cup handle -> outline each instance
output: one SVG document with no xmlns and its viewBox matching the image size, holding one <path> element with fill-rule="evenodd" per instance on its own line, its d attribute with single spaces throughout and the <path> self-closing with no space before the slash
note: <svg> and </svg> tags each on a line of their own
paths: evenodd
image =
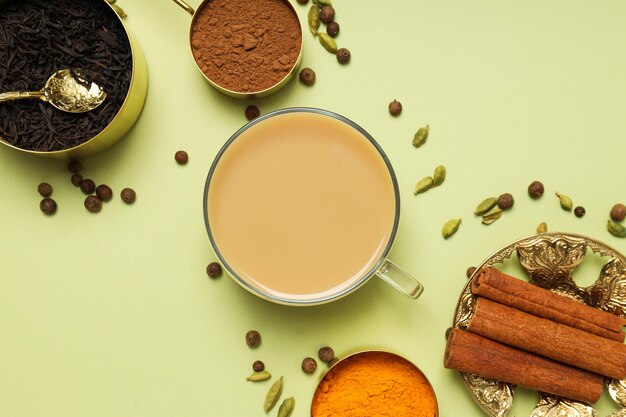
<svg viewBox="0 0 626 417">
<path fill-rule="evenodd" d="M 384 281 L 392 286 L 399 291 L 414 299 L 418 298 L 423 293 L 423 286 L 414 278 L 389 259 L 385 259 L 382 264 L 377 270 L 375 274 Z"/>
</svg>

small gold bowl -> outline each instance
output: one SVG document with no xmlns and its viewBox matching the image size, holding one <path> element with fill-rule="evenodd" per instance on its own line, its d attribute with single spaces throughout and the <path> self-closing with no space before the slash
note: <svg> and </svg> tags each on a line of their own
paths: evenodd
<svg viewBox="0 0 626 417">
<path fill-rule="evenodd" d="M 108 148 L 120 140 L 132 127 L 139 117 L 146 99 L 148 82 L 147 66 L 144 54 L 139 45 L 127 29 L 117 12 L 104 0 L 100 0 L 109 7 L 124 29 L 130 45 L 132 61 L 132 68 L 130 84 L 124 102 L 111 122 L 101 131 L 96 135 L 77 146 L 65 149 L 53 151 L 38 151 L 19 148 L 10 143 L 0 136 L 0 143 L 19 151 L 34 155 L 59 159 L 71 159 L 91 156 Z"/>
<path fill-rule="evenodd" d="M 439 413 L 437 398 L 431 384 L 421 370 L 409 360 L 400 355 L 385 349 L 361 349 L 345 355 L 333 364 L 322 376 L 315 390 L 311 403 L 310 417 L 325 417 L 333 415 L 328 413 L 328 402 L 324 402 L 324 397 L 329 398 L 338 393 L 342 394 L 335 398 L 336 405 L 343 408 L 334 410 L 335 415 L 343 415 L 347 410 L 361 417 L 374 417 L 379 415 L 376 411 L 375 403 L 383 404 L 389 401 L 389 406 L 399 407 L 399 402 L 391 396 L 394 390 L 404 390 L 403 396 L 411 396 L 410 410 L 397 409 L 399 414 L 408 417 L 438 417 Z M 424 395 L 420 396 L 418 392 L 407 390 L 398 380 L 401 376 L 411 381 Z M 371 413 L 364 411 L 356 414 L 353 407 L 368 403 L 368 409 Z M 383 373 L 371 368 L 372 364 L 383 367 Z M 417 411 L 412 407 L 416 404 L 426 404 Z M 345 384 L 350 384 L 351 393 L 342 391 L 347 388 Z M 350 394 L 355 395 L 352 402 Z"/>
</svg>

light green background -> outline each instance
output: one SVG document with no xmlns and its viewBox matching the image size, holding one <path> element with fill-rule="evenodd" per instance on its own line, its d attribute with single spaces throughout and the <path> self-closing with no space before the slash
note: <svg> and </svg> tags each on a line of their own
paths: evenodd
<svg viewBox="0 0 626 417">
<path fill-rule="evenodd" d="M 151 80 L 144 113 L 127 138 L 109 151 L 84 161 L 85 175 L 119 190 L 128 185 L 138 190 L 137 204 L 127 207 L 117 197 L 95 216 L 83 208 L 83 195 L 70 184 L 64 163 L 26 156 L 0 148 L 0 417 L 236 416 L 263 415 L 262 402 L 268 384 L 245 383 L 252 361 L 262 359 L 274 375 L 285 375 L 284 394 L 296 396 L 295 417 L 308 417 L 311 396 L 320 372 L 311 377 L 300 372 L 300 361 L 327 343 L 339 352 L 376 344 L 400 352 L 423 369 L 436 390 L 442 416 L 481 416 L 455 372 L 443 369 L 444 331 L 449 326 L 468 266 L 477 264 L 504 244 L 533 232 L 540 221 L 547 221 L 550 229 L 587 234 L 626 252 L 626 242 L 608 234 L 605 225 L 612 203 L 626 200 L 624 150 L 626 94 L 626 3 L 622 1 L 507 1 L 334 0 L 342 30 L 337 42 L 353 51 L 352 63 L 341 67 L 305 29 L 303 64 L 317 71 L 317 83 L 310 89 L 295 81 L 274 96 L 256 102 L 263 112 L 290 106 L 314 106 L 337 112 L 359 123 L 377 139 L 394 165 L 401 189 L 402 219 L 391 258 L 422 281 L 426 289 L 421 299 L 413 302 L 376 279 L 343 300 L 319 307 L 292 308 L 271 304 L 248 293 L 227 277 L 210 281 L 204 270 L 213 257 L 203 223 L 202 192 L 207 171 L 217 150 L 245 121 L 242 110 L 250 103 L 222 96 L 202 79 L 188 49 L 189 16 L 170 0 L 118 0 L 128 14 L 127 25 L 145 49 Z M 471 214 L 480 199 L 508 191 L 517 198 L 514 209 L 489 228 Z M 444 163 L 449 177 L 441 187 L 414 198 L 413 183 Z M 59 210 L 52 218 L 39 212 L 36 185 L 43 180 L 52 183 Z M 566 192 L 589 212 L 582 220 L 560 210 L 554 191 Z M 452 216 L 464 218 L 458 234 L 445 242 L 440 236 L 441 225 Z M 523 389 L 511 415 L 528 416 L 535 397 Z M 539 202 L 528 199 L 525 187 L 536 178 L 546 183 L 546 194 Z M 416 128 L 430 123 L 431 135 L 424 147 L 415 150 L 410 143 Z M 257 351 L 246 348 L 243 335 L 252 327 L 263 333 L 263 343 Z M 405 112 L 398 118 L 389 117 L 387 103 L 401 99 Z M 182 168 L 172 158 L 178 149 L 189 151 L 190 163 Z M 294 4 L 304 25 L 307 8 Z M 597 271 L 591 270 L 582 278 L 591 283 Z M 612 408 L 606 400 L 599 405 L 605 413 Z"/>
</svg>

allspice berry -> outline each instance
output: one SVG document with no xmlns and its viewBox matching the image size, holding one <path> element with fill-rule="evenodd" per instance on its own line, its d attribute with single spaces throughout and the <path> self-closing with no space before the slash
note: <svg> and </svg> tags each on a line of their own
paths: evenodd
<svg viewBox="0 0 626 417">
<path fill-rule="evenodd" d="M 102 184 L 97 187 L 95 191 L 98 198 L 99 198 L 103 201 L 107 202 L 111 200 L 113 195 L 112 189 L 107 185 L 106 184 Z"/>
<path fill-rule="evenodd" d="M 308 374 L 312 374 L 315 371 L 317 367 L 317 363 L 314 358 L 310 357 L 306 357 L 308 358 L 304 358 L 302 362 L 301 367 L 304 372 Z"/>
<path fill-rule="evenodd" d="M 511 208 L 514 204 L 514 200 L 513 196 L 509 193 L 504 193 L 498 197 L 497 202 L 498 207 L 502 210 L 507 210 Z"/>
<path fill-rule="evenodd" d="M 222 274 L 222 268 L 220 264 L 216 262 L 212 262 L 207 266 L 206 270 L 209 277 L 213 278 L 217 278 L 221 276 Z"/>
<path fill-rule="evenodd" d="M 79 187 L 81 182 L 83 181 L 83 179 L 82 175 L 78 173 L 74 173 L 71 177 L 71 181 L 74 186 Z"/>
<path fill-rule="evenodd" d="M 260 112 L 259 108 L 255 105 L 249 105 L 245 110 L 245 116 L 248 121 L 255 119 L 260 116 Z"/>
<path fill-rule="evenodd" d="M 346 48 L 341 48 L 337 51 L 336 55 L 338 62 L 343 65 L 349 63 L 350 59 L 351 59 L 351 55 L 350 51 Z"/>
<path fill-rule="evenodd" d="M 251 330 L 246 333 L 245 340 L 246 338 L 246 343 L 249 347 L 254 348 L 260 345 L 261 341 L 261 336 L 259 332 L 255 330 Z"/>
<path fill-rule="evenodd" d="M 539 181 L 533 181 L 528 187 L 528 193 L 531 198 L 536 199 L 540 198 L 544 193 L 545 189 L 544 190 L 544 185 Z"/>
<path fill-rule="evenodd" d="M 333 21 L 335 17 L 335 9 L 331 6 L 326 5 L 328 6 L 324 6 L 320 9 L 320 13 L 319 15 L 320 19 L 322 22 L 327 24 Z"/>
<path fill-rule="evenodd" d="M 394 99 L 389 105 L 389 113 L 393 116 L 397 116 L 401 114 L 402 110 L 402 104 L 398 101 Z"/>
<path fill-rule="evenodd" d="M 56 201 L 51 198 L 47 197 L 43 199 L 42 199 L 40 203 L 40 209 L 43 213 L 47 215 L 51 215 L 55 213 L 57 208 L 57 206 Z"/>
<path fill-rule="evenodd" d="M 72 160 L 68 163 L 67 168 L 71 173 L 75 173 L 79 172 L 82 168 L 82 164 L 77 160 Z"/>
<path fill-rule="evenodd" d="M 469 266 L 466 271 L 466 275 L 468 279 L 473 275 L 477 268 L 473 266 Z"/>
<path fill-rule="evenodd" d="M 577 206 L 574 210 L 574 212 L 575 216 L 579 218 L 583 217 L 586 213 L 586 209 L 585 208 L 581 206 Z"/>
<path fill-rule="evenodd" d="M 254 372 L 261 372 L 265 370 L 265 366 L 263 362 L 259 360 L 257 360 L 253 363 L 252 367 Z"/>
<path fill-rule="evenodd" d="M 39 194 L 43 197 L 49 197 L 52 195 L 53 189 L 51 185 L 45 182 L 43 182 L 38 185 L 38 190 Z"/>
<path fill-rule="evenodd" d="M 326 363 L 330 363 L 335 357 L 334 351 L 331 347 L 327 346 L 320 348 L 318 352 L 318 356 L 321 361 Z"/>
<path fill-rule="evenodd" d="M 95 190 L 96 187 L 94 181 L 90 179 L 83 179 L 80 184 L 79 186 L 82 192 L 86 194 L 92 194 Z"/>
<path fill-rule="evenodd" d="M 136 194 L 134 190 L 130 188 L 125 188 L 121 191 L 120 195 L 121 199 L 127 204 L 131 204 L 135 202 L 136 198 Z"/>
<path fill-rule="evenodd" d="M 304 5 L 306 5 L 308 2 L 308 0 L 297 0 L 298 3 Z"/>
<path fill-rule="evenodd" d="M 316 77 L 315 71 L 310 68 L 306 67 L 301 70 L 299 74 L 299 79 L 304 85 L 311 86 L 315 83 Z"/>
<path fill-rule="evenodd" d="M 326 30 L 327 34 L 333 38 L 335 38 L 339 35 L 340 27 L 338 23 L 334 21 L 331 22 L 327 24 Z"/>
<path fill-rule="evenodd" d="M 95 213 L 100 212 L 102 207 L 102 201 L 99 197 L 92 195 L 90 195 L 85 198 L 84 204 L 85 208 L 90 212 Z"/>
<path fill-rule="evenodd" d="M 175 161 L 180 165 L 185 165 L 189 162 L 189 157 L 187 152 L 183 150 L 180 150 L 175 153 Z"/>
<path fill-rule="evenodd" d="M 623 203 L 618 203 L 613 206 L 611 210 L 610 215 L 611 219 L 617 222 L 619 222 L 623 221 L 626 217 L 626 207 Z"/>
</svg>

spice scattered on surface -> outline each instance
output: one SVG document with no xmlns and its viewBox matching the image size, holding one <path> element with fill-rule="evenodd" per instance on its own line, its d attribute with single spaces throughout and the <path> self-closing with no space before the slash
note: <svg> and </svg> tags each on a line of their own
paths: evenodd
<svg viewBox="0 0 626 417">
<path fill-rule="evenodd" d="M 611 220 L 608 220 L 607 226 L 607 230 L 613 235 L 617 237 L 624 238 L 626 237 L 626 227 L 625 227 L 621 224 Z"/>
<path fill-rule="evenodd" d="M 554 194 L 558 197 L 560 205 L 562 209 L 568 211 L 572 211 L 573 205 L 573 203 L 570 197 L 564 194 L 562 194 L 558 192 Z"/>
<path fill-rule="evenodd" d="M 409 362 L 395 355 L 384 352 L 365 352 L 347 358 L 336 365 L 327 373 L 316 389 L 311 406 L 311 417 L 329 417 L 333 416 L 352 417 L 399 416 L 424 417 L 437 417 L 437 405 L 433 390 L 423 374 Z"/>
<path fill-rule="evenodd" d="M 529 185 L 528 189 L 528 193 L 531 198 L 536 199 L 540 198 L 544 193 L 544 185 L 539 181 L 534 181 Z"/>
<path fill-rule="evenodd" d="M 244 113 L 247 120 L 250 121 L 260 116 L 260 109 L 255 105 L 251 105 L 247 106 Z"/>
<path fill-rule="evenodd" d="M 441 165 L 440 165 L 435 168 L 435 169 L 433 177 L 433 185 L 435 186 L 439 186 L 445 181 L 446 175 L 446 170 L 445 166 Z"/>
<path fill-rule="evenodd" d="M 96 213 L 100 212 L 102 208 L 102 200 L 96 196 L 92 195 L 90 195 L 85 198 L 84 205 L 85 207 L 89 212 Z"/>
<path fill-rule="evenodd" d="M 74 173 L 71 177 L 71 181 L 74 186 L 79 187 L 81 182 L 83 181 L 83 179 L 82 175 L 78 173 Z"/>
<path fill-rule="evenodd" d="M 261 336 L 259 332 L 255 330 L 251 330 L 247 332 L 245 337 L 247 345 L 252 348 L 255 348 L 259 346 L 261 342 Z"/>
<path fill-rule="evenodd" d="M 38 193 L 43 197 L 50 197 L 52 194 L 53 190 L 52 186 L 49 183 L 43 182 L 38 185 Z"/>
<path fill-rule="evenodd" d="M 217 278 L 221 276 L 222 274 L 222 268 L 220 264 L 216 262 L 212 262 L 207 266 L 206 271 L 210 278 Z"/>
<path fill-rule="evenodd" d="M 40 203 L 40 209 L 43 213 L 47 215 L 51 215 L 55 213 L 57 208 L 57 204 L 55 200 L 49 197 L 45 197 L 47 198 L 42 199 Z"/>
<path fill-rule="evenodd" d="M 122 200 L 127 204 L 132 204 L 134 203 L 136 199 L 136 195 L 135 191 L 131 188 L 125 188 L 121 191 L 120 195 Z"/>
<path fill-rule="evenodd" d="M 426 141 L 428 137 L 429 133 L 429 125 L 426 125 L 426 126 L 419 128 L 417 132 L 416 132 L 412 141 L 412 145 L 417 148 L 421 147 Z"/>
<path fill-rule="evenodd" d="M 298 3 L 304 5 L 306 5 L 308 2 L 308 0 L 297 0 Z"/>
<path fill-rule="evenodd" d="M 264 404 L 264 408 L 265 412 L 269 412 L 273 408 L 280 396 L 282 392 L 283 384 L 283 377 L 281 376 L 270 388 L 267 393 L 265 399 Z"/>
<path fill-rule="evenodd" d="M 307 16 L 309 28 L 312 34 L 316 36 L 321 23 L 320 16 L 320 11 L 319 7 L 314 3 L 310 8 Z"/>
<path fill-rule="evenodd" d="M 252 364 L 253 371 L 257 372 L 261 372 L 265 370 L 265 364 L 261 360 L 257 360 Z"/>
<path fill-rule="evenodd" d="M 267 371 L 263 370 L 261 371 L 256 371 L 245 379 L 248 381 L 253 382 L 260 382 L 268 380 L 271 378 L 271 373 Z"/>
<path fill-rule="evenodd" d="M 335 40 L 326 33 L 320 32 L 317 33 L 321 45 L 329 52 L 335 54 L 338 50 L 337 44 Z"/>
<path fill-rule="evenodd" d="M 419 180 L 416 184 L 414 190 L 414 195 L 420 194 L 425 192 L 433 187 L 434 183 L 434 179 L 430 175 Z"/>
<path fill-rule="evenodd" d="M 76 160 L 72 160 L 68 163 L 67 168 L 71 173 L 77 173 L 82 170 L 82 165 L 80 161 Z"/>
<path fill-rule="evenodd" d="M 339 35 L 340 27 L 338 23 L 334 21 L 331 22 L 327 24 L 326 30 L 327 34 L 332 37 L 335 38 Z"/>
<path fill-rule="evenodd" d="M 334 360 L 335 356 L 334 350 L 330 347 L 326 346 L 321 348 L 318 351 L 318 358 L 323 362 L 328 364 Z"/>
<path fill-rule="evenodd" d="M 461 218 L 455 218 L 457 219 L 452 219 L 446 222 L 443 227 L 442 230 L 442 235 L 444 239 L 448 239 L 449 238 L 457 232 L 462 220 Z"/>
<path fill-rule="evenodd" d="M 577 206 L 574 210 L 574 212 L 575 216 L 579 218 L 583 217 L 586 213 L 586 209 L 585 208 L 581 206 Z"/>
<path fill-rule="evenodd" d="M 302 369 L 305 373 L 310 374 L 314 373 L 317 368 L 317 363 L 314 358 L 310 357 L 307 357 L 303 359 L 301 366 Z"/>
<path fill-rule="evenodd" d="M 278 412 L 277 417 L 289 417 L 292 413 L 295 407 L 295 401 L 294 397 L 290 397 L 286 399 L 285 399 L 279 408 Z"/>
<path fill-rule="evenodd" d="M 471 277 L 476 270 L 477 268 L 473 266 L 469 266 L 466 271 L 466 275 L 468 279 Z"/>
<path fill-rule="evenodd" d="M 485 199 L 480 203 L 479 203 L 474 212 L 475 215 L 480 216 L 484 215 L 485 214 L 494 208 L 497 204 L 497 198 L 495 197 L 490 197 Z"/>
<path fill-rule="evenodd" d="M 397 116 L 401 114 L 402 110 L 402 104 L 398 101 L 394 99 L 389 105 L 388 107 L 389 109 L 389 113 L 393 116 Z"/>
<path fill-rule="evenodd" d="M 306 67 L 301 70 L 299 76 L 299 80 L 304 84 L 308 86 L 312 86 L 315 82 L 316 78 L 316 73 L 310 68 Z"/>
<path fill-rule="evenodd" d="M 548 229 L 547 224 L 546 222 L 541 222 L 537 227 L 536 232 L 539 234 L 543 233 L 547 233 Z"/>
<path fill-rule="evenodd" d="M 610 212 L 610 216 L 613 221 L 619 222 L 623 221 L 626 217 L 626 205 L 625 205 L 621 203 L 616 203 L 612 208 Z"/>
<path fill-rule="evenodd" d="M 94 181 L 90 179 L 83 179 L 80 184 L 79 186 L 82 192 L 86 194 L 92 194 L 95 190 L 95 186 L 96 188 Z"/>
<path fill-rule="evenodd" d="M 492 209 L 487 213 L 482 216 L 482 224 L 487 225 L 489 225 L 493 223 L 498 220 L 502 216 L 503 212 L 503 210 L 498 207 L 495 207 Z"/>
<path fill-rule="evenodd" d="M 332 6 L 326 5 L 328 6 L 323 6 L 320 11 L 320 20 L 324 23 L 328 24 L 332 22 L 334 20 L 335 16 L 335 10 Z"/>
<path fill-rule="evenodd" d="M 189 157 L 187 152 L 183 150 L 180 150 L 175 153 L 175 161 L 180 165 L 185 165 L 189 162 Z"/>
<path fill-rule="evenodd" d="M 97 197 L 99 197 L 102 201 L 107 202 L 111 200 L 113 195 L 112 189 L 109 186 L 105 184 L 101 184 L 95 190 Z"/>
<path fill-rule="evenodd" d="M 341 48 L 337 51 L 336 55 L 338 62 L 343 65 L 349 63 L 350 59 L 351 59 L 351 55 L 350 51 L 346 48 Z"/>
<path fill-rule="evenodd" d="M 514 199 L 512 195 L 509 193 L 504 193 L 498 197 L 497 202 L 498 207 L 502 210 L 507 210 L 513 207 L 514 203 Z"/>
</svg>

